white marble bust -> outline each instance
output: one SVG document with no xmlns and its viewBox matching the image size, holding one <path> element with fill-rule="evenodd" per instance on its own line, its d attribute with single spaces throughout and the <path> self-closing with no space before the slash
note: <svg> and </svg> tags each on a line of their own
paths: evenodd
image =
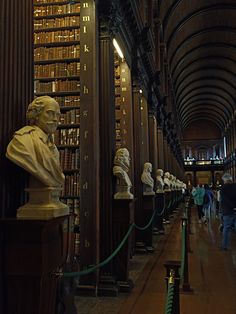
<svg viewBox="0 0 236 314">
<path fill-rule="evenodd" d="M 151 176 L 152 168 L 152 164 L 148 162 L 147 161 L 144 165 L 143 172 L 141 176 L 141 180 L 143 184 L 143 194 L 146 195 L 153 195 L 155 194 L 153 190 L 154 184 L 154 180 Z"/>
<path fill-rule="evenodd" d="M 169 178 L 170 174 L 169 172 L 165 172 L 164 175 L 164 191 L 166 192 L 170 192 L 171 190 L 170 182 Z"/>
<path fill-rule="evenodd" d="M 27 117 L 29 124 L 17 131 L 15 133 L 7 148 L 6 156 L 13 162 L 27 171 L 30 175 L 29 187 L 27 190 L 29 193 L 29 202 L 18 210 L 18 217 L 29 218 L 51 218 L 57 216 L 63 215 L 68 213 L 68 207 L 59 201 L 60 191 L 64 182 L 64 175 L 60 166 L 59 159 L 59 153 L 53 141 L 53 135 L 58 125 L 60 113 L 60 108 L 58 103 L 52 98 L 48 96 L 41 96 L 34 99 L 32 103 L 28 106 Z M 42 211 L 35 211 L 40 208 Z"/>
<path fill-rule="evenodd" d="M 164 187 L 163 174 L 163 170 L 161 169 L 157 169 L 156 174 L 156 193 L 164 193 Z"/>
<path fill-rule="evenodd" d="M 132 184 L 130 179 L 128 173 L 130 166 L 130 157 L 128 149 L 124 148 L 119 148 L 116 153 L 114 160 L 114 162 L 113 173 L 116 178 L 116 192 L 114 196 L 114 199 L 133 199 L 133 195 L 130 191 Z"/>
<path fill-rule="evenodd" d="M 173 180 L 174 176 L 171 174 L 169 174 L 169 178 L 170 186 L 171 191 L 174 190 L 174 184 Z"/>
</svg>

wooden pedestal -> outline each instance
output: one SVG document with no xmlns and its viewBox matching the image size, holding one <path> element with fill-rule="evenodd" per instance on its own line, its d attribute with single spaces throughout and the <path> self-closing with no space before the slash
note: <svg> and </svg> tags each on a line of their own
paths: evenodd
<svg viewBox="0 0 236 314">
<path fill-rule="evenodd" d="M 143 195 L 143 205 L 144 217 L 143 226 L 147 225 L 152 217 L 154 212 L 155 200 L 155 195 Z M 147 252 L 150 253 L 151 253 L 155 250 L 153 249 L 152 230 L 152 225 L 154 224 L 151 224 L 147 229 L 143 231 L 143 240 L 145 244 Z"/>
<path fill-rule="evenodd" d="M 130 225 L 134 222 L 134 200 L 119 200 L 117 199 L 113 201 L 113 243 L 114 243 L 113 247 L 114 251 L 118 246 L 126 234 L 129 229 Z M 131 248 L 132 232 L 128 239 L 114 259 L 113 261 L 114 265 L 114 272 L 120 291 L 125 292 L 129 292 L 133 287 L 133 282 L 129 278 L 129 262 L 131 254 Z"/>
<path fill-rule="evenodd" d="M 6 314 L 52 314 L 56 313 L 56 296 L 59 279 L 51 275 L 52 272 L 57 270 L 65 261 L 66 255 L 67 240 L 64 232 L 68 222 L 68 216 L 64 216 L 44 221 L 8 219 L 0 221 L 0 225 L 1 241 L 0 245 L 1 253 L 1 263 L 3 274 L 2 278 L 3 296 L 3 313 Z"/>
<path fill-rule="evenodd" d="M 157 193 L 155 199 L 155 208 L 157 212 L 156 214 L 155 221 L 155 227 L 157 228 L 157 232 L 160 233 L 164 233 L 163 218 L 164 214 L 163 210 L 165 205 L 165 194 L 163 193 Z"/>
<path fill-rule="evenodd" d="M 170 216 L 169 218 L 170 214 L 170 207 L 171 203 L 172 193 L 171 191 L 166 191 L 165 194 L 165 208 L 164 215 L 163 219 L 164 218 L 166 222 L 169 222 Z"/>
</svg>

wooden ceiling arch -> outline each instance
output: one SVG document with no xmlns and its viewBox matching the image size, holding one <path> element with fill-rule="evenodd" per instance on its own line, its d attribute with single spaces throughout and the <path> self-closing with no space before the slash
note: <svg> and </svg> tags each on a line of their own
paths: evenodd
<svg viewBox="0 0 236 314">
<path fill-rule="evenodd" d="M 163 38 L 166 48 L 166 56 L 175 96 L 175 100 L 182 130 L 193 121 L 197 119 L 206 119 L 215 123 L 223 132 L 229 121 L 232 117 L 236 108 L 235 100 L 236 98 L 236 44 L 236 2 L 231 0 L 159 0 L 159 17 L 162 23 Z"/>
</svg>

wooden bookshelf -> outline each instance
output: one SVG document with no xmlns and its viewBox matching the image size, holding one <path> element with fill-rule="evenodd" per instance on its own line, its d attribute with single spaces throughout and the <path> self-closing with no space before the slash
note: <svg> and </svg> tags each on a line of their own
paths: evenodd
<svg viewBox="0 0 236 314">
<path fill-rule="evenodd" d="M 63 190 L 61 194 L 61 200 L 69 206 L 70 212 L 75 219 L 72 219 L 74 225 L 80 225 L 80 218 L 79 207 L 80 201 L 80 1 L 66 1 L 34 0 L 34 90 L 35 96 L 47 95 L 53 97 L 59 104 L 61 108 L 61 113 L 60 122 L 55 137 L 55 142 L 58 147 L 61 165 L 65 175 L 65 182 Z M 76 234 L 74 241 L 75 245 L 75 254 L 79 256 L 79 241 L 80 235 Z"/>
</svg>

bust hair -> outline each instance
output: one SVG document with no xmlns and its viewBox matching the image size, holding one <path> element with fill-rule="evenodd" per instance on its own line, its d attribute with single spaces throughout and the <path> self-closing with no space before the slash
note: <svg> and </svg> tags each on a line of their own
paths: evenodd
<svg viewBox="0 0 236 314">
<path fill-rule="evenodd" d="M 129 153 L 127 149 L 125 148 L 119 148 L 116 153 L 116 154 L 114 158 L 114 164 L 116 165 L 120 165 L 120 163 L 123 163 L 124 159 L 129 156 Z"/>
<path fill-rule="evenodd" d="M 150 168 L 151 170 L 152 164 L 148 162 L 147 162 L 145 163 L 144 164 L 144 170 L 146 170 L 146 171 Z"/>
<path fill-rule="evenodd" d="M 40 97 L 36 97 L 29 105 L 26 113 L 26 117 L 30 125 L 31 124 L 35 124 L 37 118 L 43 110 L 43 109 L 48 101 L 49 102 L 51 100 L 55 100 L 49 96 L 38 96 Z"/>
</svg>

